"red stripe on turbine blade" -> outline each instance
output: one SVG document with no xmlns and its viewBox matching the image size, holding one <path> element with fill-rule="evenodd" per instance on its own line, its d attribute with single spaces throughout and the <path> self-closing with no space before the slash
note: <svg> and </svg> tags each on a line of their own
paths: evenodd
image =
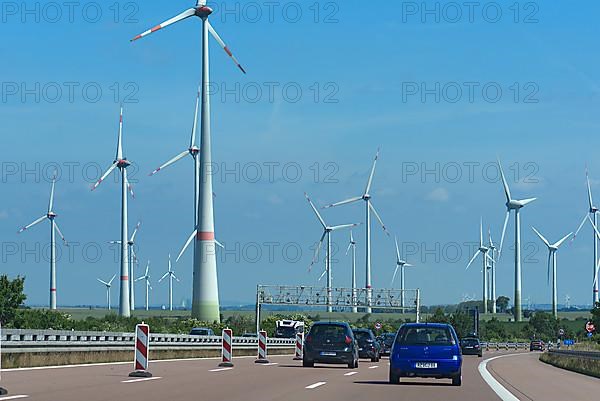
<svg viewBox="0 0 600 401">
<path fill-rule="evenodd" d="M 227 54 L 231 57 L 233 56 L 232 53 L 226 45 L 224 48 L 224 49 Z"/>
<path fill-rule="evenodd" d="M 154 27 L 151 30 L 151 32 L 154 32 L 161 29 L 163 27 L 160 25 L 158 25 Z"/>
<path fill-rule="evenodd" d="M 214 240 L 215 238 L 214 232 L 200 232 L 200 230 L 197 234 L 196 239 L 199 240 L 203 241 Z"/>
<path fill-rule="evenodd" d="M 131 42 L 135 41 L 143 37 L 141 36 L 143 35 L 139 35 L 135 36 L 132 40 L 131 38 Z"/>
</svg>

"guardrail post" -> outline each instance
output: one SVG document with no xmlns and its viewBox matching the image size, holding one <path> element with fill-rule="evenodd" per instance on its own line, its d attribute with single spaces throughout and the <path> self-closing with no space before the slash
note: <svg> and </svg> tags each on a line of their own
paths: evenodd
<svg viewBox="0 0 600 401">
<path fill-rule="evenodd" d="M 1 369 L 2 371 L 1 363 L 1 359 L 2 355 L 1 351 L 2 343 L 2 332 L 1 321 L 0 323 L 0 382 L 1 380 Z M 8 394 L 8 391 L 2 387 L 0 387 L 0 395 L 4 395 Z"/>
<path fill-rule="evenodd" d="M 295 355 L 294 360 L 302 360 L 303 358 L 303 349 L 304 337 L 304 333 L 297 333 L 296 335 L 295 348 Z"/>
<path fill-rule="evenodd" d="M 143 323 L 136 325 L 136 336 L 134 356 L 134 371 L 129 374 L 130 377 L 139 377 L 148 378 L 153 376 L 148 370 L 149 357 L 149 343 L 150 335 L 149 326 Z"/>
<path fill-rule="evenodd" d="M 264 364 L 269 362 L 267 358 L 267 332 L 265 331 L 259 331 L 258 342 L 258 359 L 254 361 L 256 362 L 254 363 L 259 363 Z"/>
<path fill-rule="evenodd" d="M 232 358 L 232 347 L 233 333 L 231 329 L 225 328 L 222 332 L 222 361 L 219 365 L 219 367 L 233 367 Z"/>
</svg>

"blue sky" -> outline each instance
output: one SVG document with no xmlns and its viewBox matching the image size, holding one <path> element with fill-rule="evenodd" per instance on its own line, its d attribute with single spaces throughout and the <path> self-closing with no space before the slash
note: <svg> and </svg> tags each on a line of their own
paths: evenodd
<svg viewBox="0 0 600 401">
<path fill-rule="evenodd" d="M 479 268 L 463 271 L 473 250 L 464 244 L 477 241 L 480 215 L 499 241 L 505 200 L 492 163 L 498 154 L 503 160 L 515 197 L 539 197 L 523 214 L 523 297 L 537 303 L 550 303 L 550 288 L 546 284 L 546 251 L 530 229 L 532 224 L 553 242 L 576 228 L 586 211 L 585 166 L 589 165 L 593 189 L 600 198 L 600 166 L 597 162 L 599 88 L 596 15 L 600 6 L 591 0 L 572 5 L 560 2 L 518 3 L 518 16 L 512 2 L 481 2 L 472 12 L 462 7 L 460 18 L 453 2 L 425 2 L 433 14 L 426 13 L 420 2 L 282 2 L 270 9 L 264 2 L 218 2 L 211 21 L 249 73 L 242 76 L 215 42 L 211 40 L 211 76 L 215 86 L 212 108 L 213 159 L 219 168 L 214 180 L 216 236 L 230 251 L 218 257 L 221 303 L 252 302 L 256 284 L 315 284 L 322 268 L 306 271 L 321 230 L 304 199 L 305 190 L 320 205 L 357 195 L 364 189 L 371 161 L 378 147 L 382 150 L 373 186 L 374 203 L 392 233 L 397 235 L 414 267 L 407 273 L 408 287 L 421 287 L 425 304 L 458 302 L 465 294 L 481 296 Z M 0 30 L 7 39 L 1 43 L 2 101 L 0 236 L 2 243 L 2 273 L 26 275 L 29 304 L 47 303 L 48 265 L 42 254 L 48 240 L 47 223 L 18 236 L 17 229 L 45 213 L 50 184 L 47 178 L 57 164 L 61 173 L 56 192 L 57 221 L 68 240 L 77 244 L 58 262 L 58 304 L 104 304 L 105 291 L 94 278 L 109 278 L 119 270 L 114 252 L 105 242 L 119 237 L 119 187 L 113 179 L 92 193 L 88 190 L 98 171 L 109 166 L 115 153 L 119 102 L 125 104 L 124 153 L 133 163 L 136 199 L 130 202 L 130 226 L 142 219 L 137 251 L 143 265 L 149 258 L 154 282 L 166 269 L 167 253 L 176 254 L 192 229 L 192 161 L 188 158 L 150 178 L 148 172 L 187 147 L 200 68 L 199 20 L 186 20 L 131 45 L 129 38 L 191 6 L 191 1 L 166 2 L 117 3 L 119 13 L 101 3 L 83 2 L 74 10 L 25 7 L 3 8 Z M 591 303 L 591 229 L 586 227 L 577 241 L 565 245 L 558 253 L 559 300 L 569 293 L 572 303 Z M 393 241 L 373 225 L 373 285 L 389 287 L 395 261 Z M 183 281 L 175 286 L 175 300 L 191 297 L 191 257 L 189 253 L 174 267 Z M 498 267 L 498 293 L 512 297 L 512 254 L 509 249 Z M 363 208 L 358 205 L 323 212 L 330 223 L 363 222 Z M 336 255 L 334 285 L 350 285 L 350 261 L 342 249 Z M 167 302 L 167 284 L 154 285 L 152 304 Z M 364 265 L 363 228 L 357 230 L 359 268 Z M 347 233 L 336 233 L 334 240 L 341 249 L 347 245 Z M 512 219 L 505 242 L 514 241 Z"/>
</svg>

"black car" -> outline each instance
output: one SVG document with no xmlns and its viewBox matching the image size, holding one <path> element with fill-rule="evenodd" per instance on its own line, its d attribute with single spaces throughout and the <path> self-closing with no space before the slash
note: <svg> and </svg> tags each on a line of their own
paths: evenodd
<svg viewBox="0 0 600 401">
<path fill-rule="evenodd" d="M 483 356 L 483 352 L 479 338 L 475 337 L 466 337 L 460 340 L 462 355 L 476 355 L 479 357 Z"/>
<path fill-rule="evenodd" d="M 381 350 L 380 354 L 383 355 L 388 355 L 388 357 L 391 353 L 391 349 L 392 349 L 396 333 L 385 333 L 381 336 L 381 340 L 380 342 L 381 346 Z"/>
<path fill-rule="evenodd" d="M 303 367 L 314 367 L 314 363 L 341 364 L 347 364 L 350 369 L 357 368 L 359 359 L 358 344 L 348 323 L 340 322 L 316 322 L 312 326 L 304 341 L 303 362 Z"/>
<path fill-rule="evenodd" d="M 359 357 L 364 358 L 371 359 L 372 362 L 378 362 L 380 358 L 381 349 L 381 345 L 376 339 L 373 333 L 370 329 L 353 329 L 354 337 L 358 343 L 359 351 Z"/>
</svg>

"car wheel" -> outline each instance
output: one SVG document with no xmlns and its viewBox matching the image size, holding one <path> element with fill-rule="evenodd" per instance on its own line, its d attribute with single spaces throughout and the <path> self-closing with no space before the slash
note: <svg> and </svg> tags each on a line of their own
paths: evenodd
<svg viewBox="0 0 600 401">
<path fill-rule="evenodd" d="M 359 366 L 359 361 L 357 358 L 354 364 L 354 368 L 357 369 Z"/>
<path fill-rule="evenodd" d="M 389 377 L 389 383 L 392 384 L 399 384 L 400 382 L 400 376 L 396 374 L 393 373 L 391 369 L 390 368 Z"/>
<path fill-rule="evenodd" d="M 481 357 L 483 356 L 481 352 L 479 355 L 478 353 L 478 357 L 481 358 L 483 358 Z"/>
<path fill-rule="evenodd" d="M 349 369 L 355 369 L 356 367 L 356 362 L 357 361 L 353 360 L 349 362 L 348 363 L 347 365 Z"/>
<path fill-rule="evenodd" d="M 378 358 L 376 357 L 374 357 L 370 359 L 372 363 L 373 362 L 378 362 Z"/>
<path fill-rule="evenodd" d="M 457 376 L 452 377 L 452 385 L 455 386 L 461 386 L 462 382 L 462 376 L 460 371 Z"/>
<path fill-rule="evenodd" d="M 314 367 L 314 361 L 309 361 L 304 359 L 303 362 L 303 367 Z"/>
</svg>

